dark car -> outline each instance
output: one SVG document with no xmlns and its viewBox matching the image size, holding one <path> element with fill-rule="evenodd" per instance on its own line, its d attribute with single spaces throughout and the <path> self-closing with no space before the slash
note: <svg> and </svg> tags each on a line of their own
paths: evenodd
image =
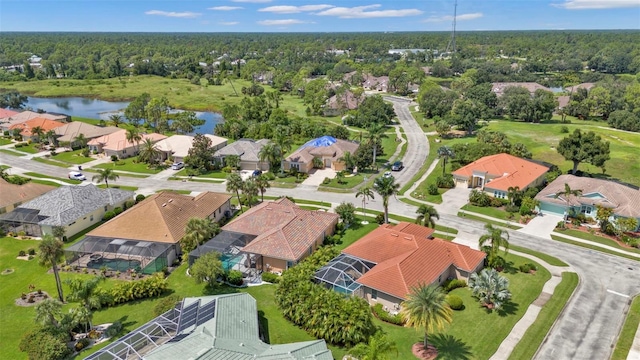
<svg viewBox="0 0 640 360">
<path fill-rule="evenodd" d="M 403 169 L 403 163 L 401 161 L 397 161 L 392 165 L 391 170 L 394 171 L 399 171 Z"/>
<path fill-rule="evenodd" d="M 257 177 L 261 175 L 262 173 L 262 171 L 260 170 L 254 170 L 252 174 L 253 177 Z"/>
</svg>

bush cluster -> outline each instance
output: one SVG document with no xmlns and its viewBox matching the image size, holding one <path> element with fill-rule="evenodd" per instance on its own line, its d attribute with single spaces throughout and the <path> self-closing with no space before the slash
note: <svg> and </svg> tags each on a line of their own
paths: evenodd
<svg viewBox="0 0 640 360">
<path fill-rule="evenodd" d="M 237 270 L 229 270 L 225 275 L 226 282 L 230 284 L 235 286 L 239 286 L 243 285 L 243 273 Z"/>
<path fill-rule="evenodd" d="M 440 188 L 445 188 L 449 189 L 454 187 L 455 183 L 452 175 L 448 174 L 444 176 L 445 177 L 441 176 L 437 177 L 436 182 L 437 187 Z"/>
<path fill-rule="evenodd" d="M 464 306 L 462 298 L 457 295 L 453 294 L 448 294 L 445 299 L 449 306 L 452 310 L 461 310 L 465 307 Z"/>
<path fill-rule="evenodd" d="M 144 200 L 145 199 L 145 195 L 141 194 L 137 194 L 135 198 L 135 202 L 138 203 Z"/>
<path fill-rule="evenodd" d="M 313 282 L 314 273 L 322 266 L 340 253 L 334 247 L 322 247 L 302 262 L 284 273 L 281 278 L 276 293 L 276 303 L 283 313 L 284 317 L 306 330 L 311 336 L 324 339 L 330 344 L 343 345 L 349 347 L 361 342 L 365 342 L 375 331 L 372 314 L 366 301 L 358 297 L 347 297 Z"/>
<path fill-rule="evenodd" d="M 405 322 L 403 318 L 400 314 L 393 315 L 384 310 L 382 304 L 378 303 L 372 307 L 373 312 L 377 318 L 382 321 L 390 323 L 396 325 L 403 326 Z"/>
<path fill-rule="evenodd" d="M 448 293 L 449 292 L 455 289 L 459 288 L 463 288 L 467 286 L 467 282 L 465 280 L 459 279 L 449 279 L 451 280 L 446 280 L 442 285 L 443 290 Z"/>
<path fill-rule="evenodd" d="M 177 295 L 173 294 L 168 296 L 161 299 L 154 307 L 153 312 L 156 317 L 174 308 L 178 302 L 182 301 L 182 297 Z"/>
<path fill-rule="evenodd" d="M 533 271 L 537 270 L 537 268 L 534 264 L 530 263 L 526 263 L 519 266 L 519 270 L 524 273 L 528 273 L 533 270 Z"/>
<path fill-rule="evenodd" d="M 111 306 L 135 300 L 161 296 L 167 289 L 168 285 L 163 273 L 156 273 L 151 276 L 140 280 L 117 283 L 113 288 L 106 290 L 101 290 L 102 306 Z"/>
<path fill-rule="evenodd" d="M 67 338 L 67 334 L 54 335 L 45 329 L 40 328 L 31 331 L 25 334 L 22 339 L 19 346 L 20 351 L 27 353 L 29 359 L 50 360 L 65 359 L 72 351 L 66 344 Z"/>
<path fill-rule="evenodd" d="M 276 284 L 280 281 L 280 276 L 279 276 L 276 274 L 268 272 L 263 272 L 262 275 L 262 279 L 263 281 L 271 283 Z"/>
<path fill-rule="evenodd" d="M 433 184 L 429 184 L 427 188 L 427 191 L 429 195 L 438 195 L 439 191 L 438 187 L 437 185 L 432 183 Z"/>
</svg>

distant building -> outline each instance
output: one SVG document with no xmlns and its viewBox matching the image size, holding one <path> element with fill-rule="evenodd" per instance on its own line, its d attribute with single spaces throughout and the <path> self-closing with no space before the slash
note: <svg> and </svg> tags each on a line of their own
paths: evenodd
<svg viewBox="0 0 640 360">
<path fill-rule="evenodd" d="M 492 84 L 492 90 L 499 98 L 504 94 L 504 90 L 509 87 L 521 87 L 527 89 L 532 95 L 537 90 L 543 90 L 551 92 L 552 91 L 550 88 L 546 87 L 534 82 L 497 82 Z"/>
</svg>

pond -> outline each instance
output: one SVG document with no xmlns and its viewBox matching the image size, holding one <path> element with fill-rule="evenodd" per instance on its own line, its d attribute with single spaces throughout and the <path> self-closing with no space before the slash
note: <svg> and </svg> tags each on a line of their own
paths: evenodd
<svg viewBox="0 0 640 360">
<path fill-rule="evenodd" d="M 78 117 L 108 120 L 109 116 L 115 114 L 123 115 L 123 111 L 129 104 L 129 102 L 114 102 L 88 98 L 76 97 L 44 98 L 34 97 L 29 97 L 25 105 L 35 110 L 41 109 L 47 112 L 60 113 L 68 115 L 72 117 Z M 212 112 L 196 112 L 197 118 L 205 120 L 205 124 L 195 129 L 195 133 L 213 134 L 215 125 L 223 119 L 220 114 Z"/>
</svg>

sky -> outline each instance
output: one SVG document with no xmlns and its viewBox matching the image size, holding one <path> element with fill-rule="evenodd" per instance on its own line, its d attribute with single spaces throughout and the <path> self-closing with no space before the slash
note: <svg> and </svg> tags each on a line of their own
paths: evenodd
<svg viewBox="0 0 640 360">
<path fill-rule="evenodd" d="M 0 0 L 0 31 L 142 32 L 346 32 L 451 31 L 455 0 L 208 0 L 157 0 L 153 1 L 131 0 Z M 494 30 L 632 29 L 640 29 L 640 0 L 458 0 L 457 13 L 457 29 L 461 31 Z"/>
</svg>

